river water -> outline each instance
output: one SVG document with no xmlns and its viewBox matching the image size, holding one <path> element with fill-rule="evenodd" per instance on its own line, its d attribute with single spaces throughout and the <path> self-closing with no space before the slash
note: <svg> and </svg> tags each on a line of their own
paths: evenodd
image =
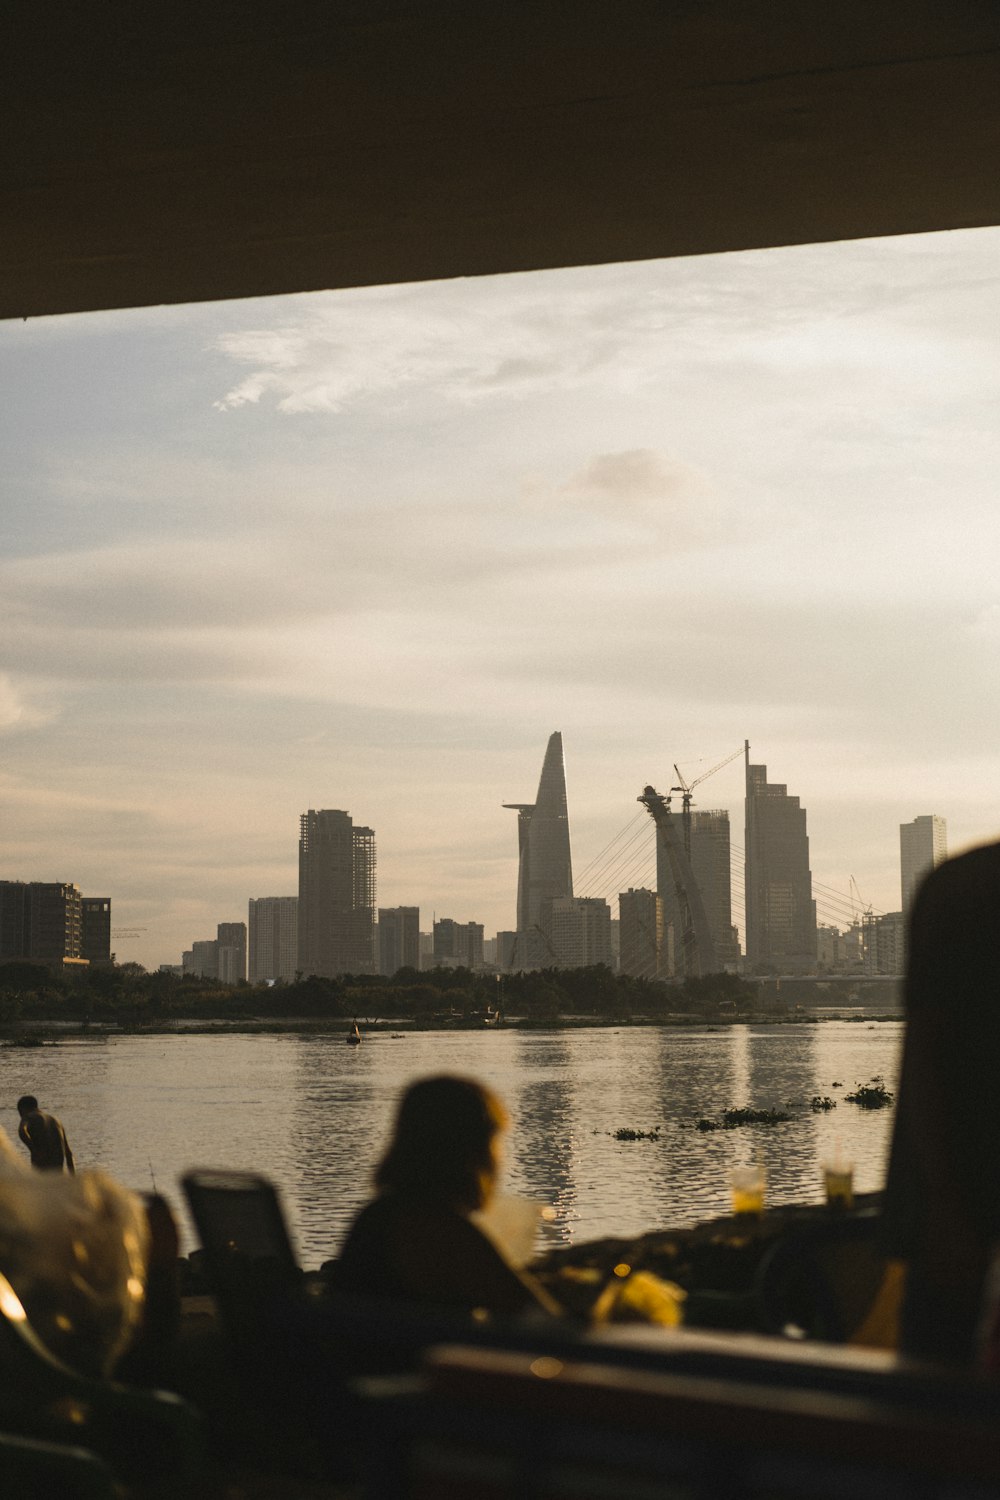
<svg viewBox="0 0 1000 1500">
<path fill-rule="evenodd" d="M 178 1177 L 191 1166 L 242 1167 L 263 1173 L 277 1183 L 303 1264 L 313 1267 L 336 1252 L 354 1212 L 368 1195 L 371 1171 L 387 1137 L 395 1100 L 406 1083 L 431 1072 L 452 1071 L 478 1076 L 498 1091 L 513 1117 L 506 1153 L 505 1190 L 539 1200 L 555 1211 L 542 1231 L 552 1245 L 687 1224 L 728 1211 L 730 1169 L 762 1160 L 771 1201 L 808 1203 L 822 1198 L 820 1162 L 837 1150 L 854 1162 L 856 1190 L 875 1190 L 882 1185 L 892 1110 L 863 1111 L 843 1097 L 878 1075 L 895 1092 L 903 1024 L 831 1020 L 818 1024 L 479 1032 L 377 1033 L 359 1047 L 346 1047 L 342 1035 L 121 1035 L 75 1038 L 36 1050 L 0 1050 L 0 1119 L 14 1136 L 16 1097 L 29 1091 L 64 1121 L 79 1166 L 99 1167 L 141 1192 L 156 1184 L 183 1214 Z M 794 1117 L 785 1124 L 700 1133 L 693 1122 L 741 1106 L 784 1110 Z M 658 1138 L 621 1142 L 613 1134 L 621 1128 L 659 1132 Z M 838 1106 L 824 1114 L 810 1111 L 813 1096 L 833 1098 Z M 184 1249 L 196 1242 L 184 1217 Z"/>
</svg>

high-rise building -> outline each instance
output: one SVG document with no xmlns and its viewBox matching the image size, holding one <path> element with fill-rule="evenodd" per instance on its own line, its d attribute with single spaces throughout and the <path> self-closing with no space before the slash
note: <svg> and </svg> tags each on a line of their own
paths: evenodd
<svg viewBox="0 0 1000 1500">
<path fill-rule="evenodd" d="M 87 963 L 83 951 L 83 899 L 78 887 L 71 883 L 0 881 L 0 960 L 23 959 L 68 965 Z M 110 908 L 108 909 L 108 933 L 110 942 Z"/>
<path fill-rule="evenodd" d="M 433 964 L 459 965 L 471 968 L 483 966 L 484 926 L 473 922 L 459 923 L 451 919 L 434 920 L 433 929 Z"/>
<path fill-rule="evenodd" d="M 217 977 L 222 983 L 234 984 L 247 978 L 247 925 L 241 921 L 217 924 Z"/>
<path fill-rule="evenodd" d="M 740 958 L 738 936 L 732 923 L 730 822 L 728 810 L 693 810 L 690 814 L 690 865 L 702 899 L 718 969 L 735 970 Z M 663 902 L 664 920 L 679 937 L 683 932 L 683 919 L 666 845 L 662 838 L 657 838 L 657 891 Z M 681 838 L 683 823 L 678 819 L 676 837 Z"/>
<path fill-rule="evenodd" d="M 901 911 L 877 916 L 871 915 L 864 921 L 864 972 L 868 975 L 885 975 L 902 976 L 905 968 L 905 921 Z"/>
<path fill-rule="evenodd" d="M 746 952 L 750 971 L 769 969 L 785 973 L 814 972 L 816 964 L 816 914 L 812 896 L 806 816 L 797 796 L 790 796 L 785 785 L 768 783 L 766 765 L 750 765 L 748 744 L 746 748 L 745 880 L 746 905 Z"/>
<path fill-rule="evenodd" d="M 192 943 L 192 948 L 184 952 L 182 958 L 182 974 L 215 980 L 219 978 L 219 946 L 217 938 L 212 940 L 198 940 Z"/>
<path fill-rule="evenodd" d="M 81 956 L 92 964 L 111 964 L 111 900 L 103 897 L 81 897 Z"/>
<path fill-rule="evenodd" d="M 611 939 L 611 908 L 604 898 L 578 898 L 567 897 L 546 897 L 543 902 L 540 925 L 546 941 L 548 965 L 565 968 L 586 967 L 599 964 L 612 966 L 613 958 Z"/>
<path fill-rule="evenodd" d="M 947 858 L 947 831 L 945 818 L 933 815 L 922 815 L 900 827 L 901 906 L 904 920 L 908 917 L 914 896 L 923 877 L 933 868 Z"/>
<path fill-rule="evenodd" d="M 376 854 L 373 829 L 355 826 L 349 813 L 339 810 L 311 810 L 300 817 L 298 920 L 298 968 L 307 976 L 335 977 L 345 973 L 374 973 L 374 939 Z"/>
<path fill-rule="evenodd" d="M 655 980 L 669 977 L 667 938 L 668 929 L 665 919 L 663 898 L 655 892 L 644 888 L 630 889 L 619 894 L 620 948 L 620 972 L 627 975 Z"/>
<path fill-rule="evenodd" d="M 394 908 L 379 908 L 378 913 L 378 972 L 391 977 L 402 967 L 420 969 L 420 949 L 419 908 L 414 906 L 402 906 Z"/>
<path fill-rule="evenodd" d="M 506 972 L 514 968 L 517 958 L 517 933 L 513 930 L 502 930 L 497 933 L 495 942 L 496 946 L 496 961 L 497 967 Z"/>
<path fill-rule="evenodd" d="M 549 737 L 535 804 L 503 804 L 518 813 L 518 838 L 519 856 L 517 898 L 517 950 L 513 967 L 529 967 L 551 962 L 542 921 L 543 903 L 551 899 L 572 898 L 573 888 L 569 827 L 562 736 L 558 730 Z"/>
<path fill-rule="evenodd" d="M 263 983 L 271 980 L 290 981 L 294 979 L 297 967 L 298 926 L 297 921 L 298 898 L 294 896 L 250 899 L 248 914 L 249 958 L 249 976 L 251 983 Z"/>
</svg>

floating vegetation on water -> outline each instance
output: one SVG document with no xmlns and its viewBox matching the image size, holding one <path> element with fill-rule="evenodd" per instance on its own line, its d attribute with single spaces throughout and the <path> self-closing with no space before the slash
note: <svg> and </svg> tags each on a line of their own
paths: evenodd
<svg viewBox="0 0 1000 1500">
<path fill-rule="evenodd" d="M 721 1119 L 723 1128 L 731 1129 L 754 1124 L 773 1125 L 790 1121 L 793 1117 L 784 1111 L 742 1107 L 740 1108 L 731 1108 L 723 1112 Z"/>
<path fill-rule="evenodd" d="M 649 1131 L 637 1130 L 626 1127 L 622 1127 L 612 1133 L 614 1138 L 619 1141 L 660 1140 L 660 1127 L 655 1127 Z"/>
<path fill-rule="evenodd" d="M 873 1110 L 888 1107 L 893 1103 L 894 1095 L 885 1087 L 884 1078 L 880 1075 L 876 1075 L 869 1083 L 858 1087 L 854 1093 L 845 1095 L 846 1102 L 852 1102 L 864 1109 Z"/>
<path fill-rule="evenodd" d="M 813 1096 L 810 1107 L 813 1113 L 825 1112 L 837 1108 L 836 1101 L 827 1096 Z"/>
<path fill-rule="evenodd" d="M 838 1081 L 834 1081 L 830 1084 L 832 1088 L 839 1088 L 843 1087 L 842 1082 Z"/>
<path fill-rule="evenodd" d="M 704 1133 L 722 1129 L 729 1130 L 748 1125 L 774 1125 L 791 1121 L 793 1116 L 783 1110 L 759 1109 L 742 1107 L 726 1109 L 718 1119 L 702 1117 L 695 1120 L 695 1129 Z"/>
</svg>

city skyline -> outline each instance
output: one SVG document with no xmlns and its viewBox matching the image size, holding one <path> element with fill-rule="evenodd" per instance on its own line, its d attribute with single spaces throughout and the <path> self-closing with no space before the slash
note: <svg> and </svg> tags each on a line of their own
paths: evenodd
<svg viewBox="0 0 1000 1500">
<path fill-rule="evenodd" d="M 813 879 L 890 912 L 899 906 L 898 826 L 920 814 L 946 817 L 953 852 L 1000 834 L 1000 709 L 994 693 L 1000 537 L 995 511 L 1000 230 L 986 229 L 441 283 L 3 324 L 0 345 L 5 391 L 0 623 L 6 646 L 0 671 L 0 874 L 25 881 L 68 880 L 112 898 L 119 959 L 167 963 L 221 920 L 245 919 L 248 899 L 296 890 L 296 849 L 286 832 L 305 807 L 348 807 L 380 836 L 378 901 L 510 930 L 518 851 L 502 801 L 530 791 L 544 737 L 559 723 L 566 741 L 576 874 L 628 823 L 643 785 L 672 786 L 674 761 L 690 781 L 746 739 L 808 808 Z M 741 815 L 740 779 L 731 766 L 707 783 L 696 805 Z"/>
</svg>

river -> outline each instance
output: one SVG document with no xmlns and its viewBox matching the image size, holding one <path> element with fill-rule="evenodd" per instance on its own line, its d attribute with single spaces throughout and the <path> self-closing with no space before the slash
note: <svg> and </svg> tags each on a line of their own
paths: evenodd
<svg viewBox="0 0 1000 1500">
<path fill-rule="evenodd" d="M 395 1101 L 405 1083 L 432 1072 L 455 1071 L 477 1076 L 496 1089 L 512 1112 L 504 1188 L 547 1204 L 555 1212 L 542 1231 L 552 1245 L 693 1223 L 728 1210 L 730 1169 L 761 1159 L 771 1202 L 814 1202 L 822 1197 L 820 1162 L 837 1149 L 854 1163 L 857 1191 L 881 1188 L 893 1110 L 864 1111 L 844 1100 L 847 1092 L 879 1075 L 895 1093 L 902 1023 L 830 1020 L 819 1024 L 750 1024 L 719 1027 L 377 1033 L 353 1049 L 336 1035 L 115 1035 L 68 1039 L 44 1048 L 0 1050 L 2 1121 L 12 1137 L 16 1130 L 15 1098 L 33 1092 L 66 1126 L 79 1166 L 99 1167 L 141 1192 L 155 1184 L 181 1212 L 185 1249 L 195 1242 L 181 1204 L 178 1176 L 190 1166 L 244 1167 L 262 1173 L 277 1183 L 303 1264 L 313 1267 L 336 1252 L 350 1219 L 368 1194 L 371 1170 L 385 1142 Z M 700 1132 L 693 1122 L 740 1106 L 787 1111 L 793 1118 L 786 1124 Z M 616 1141 L 619 1128 L 658 1133 L 654 1139 Z M 813 1096 L 835 1099 L 837 1107 L 819 1114 L 809 1108 Z"/>
</svg>

